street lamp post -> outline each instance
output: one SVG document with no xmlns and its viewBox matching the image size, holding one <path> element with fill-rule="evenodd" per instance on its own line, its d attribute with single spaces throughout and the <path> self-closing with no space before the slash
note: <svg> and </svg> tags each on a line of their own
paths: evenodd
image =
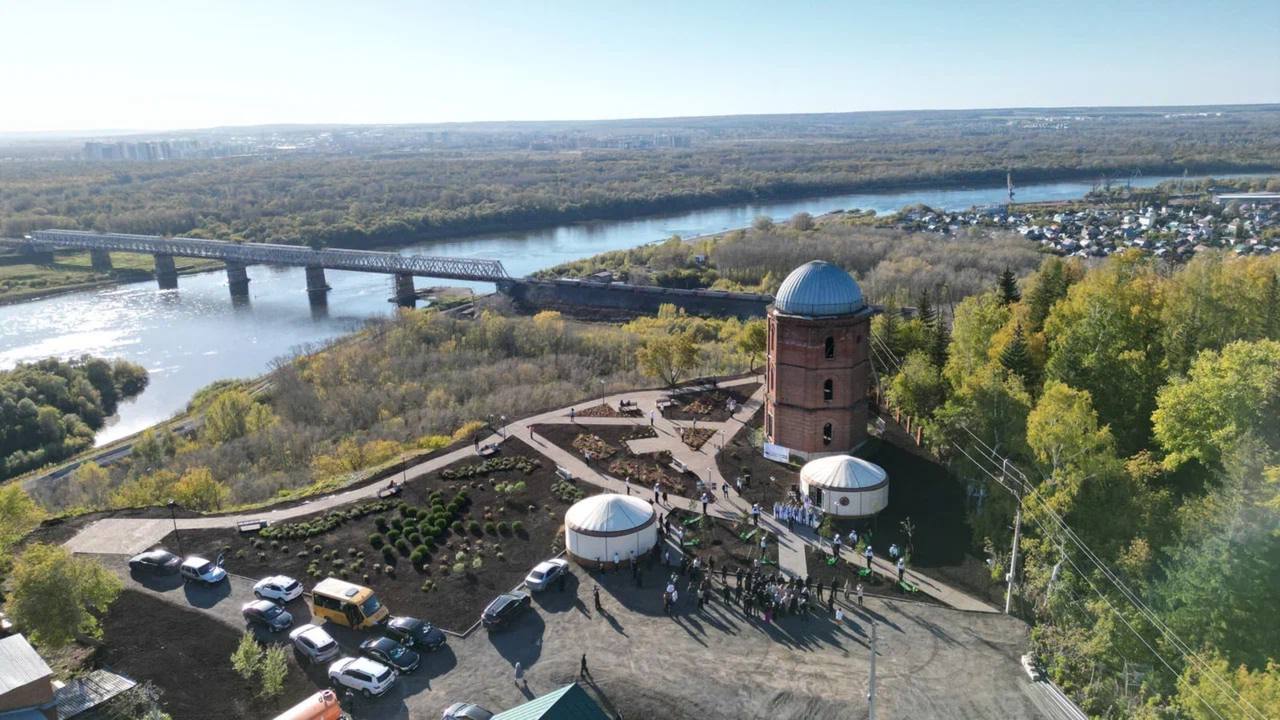
<svg viewBox="0 0 1280 720">
<path fill-rule="evenodd" d="M 505 440 L 507 436 L 506 433 L 506 429 L 507 419 L 505 415 L 501 415 L 500 418 L 501 425 L 500 432 L 501 437 Z"/>
<path fill-rule="evenodd" d="M 176 515 L 175 511 L 177 506 L 176 500 L 170 499 L 167 504 L 171 514 L 171 520 L 173 524 L 175 538 L 177 542 L 180 556 L 185 556 L 182 546 L 179 529 L 176 523 Z"/>
</svg>

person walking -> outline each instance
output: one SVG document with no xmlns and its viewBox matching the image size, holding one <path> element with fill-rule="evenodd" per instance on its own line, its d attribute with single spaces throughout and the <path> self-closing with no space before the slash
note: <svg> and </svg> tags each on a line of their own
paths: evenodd
<svg viewBox="0 0 1280 720">
<path fill-rule="evenodd" d="M 708 494 L 704 492 L 701 497 L 702 513 L 705 517 L 708 513 L 708 508 L 709 498 Z"/>
<path fill-rule="evenodd" d="M 598 585 L 593 587 L 593 596 L 595 609 L 598 611 L 602 611 L 602 606 L 600 597 L 600 593 Z"/>
<path fill-rule="evenodd" d="M 587 662 L 587 657 L 584 652 L 581 657 L 580 666 L 580 672 L 579 679 L 592 678 Z"/>
<path fill-rule="evenodd" d="M 660 485 L 656 482 L 653 487 L 654 499 L 655 504 L 659 502 L 660 498 Z"/>
<path fill-rule="evenodd" d="M 838 607 L 835 610 L 835 617 L 837 624 L 843 624 L 844 616 L 842 608 Z"/>
<path fill-rule="evenodd" d="M 514 666 L 514 680 L 516 685 L 520 686 L 523 680 L 526 687 L 527 687 L 527 682 L 524 677 L 524 670 L 521 663 L 517 661 Z"/>
<path fill-rule="evenodd" d="M 891 559 L 897 559 L 899 555 L 899 549 L 895 542 L 890 545 L 888 552 Z"/>
<path fill-rule="evenodd" d="M 899 558 L 896 565 L 897 571 L 898 582 L 902 584 L 905 568 L 905 562 L 904 558 Z"/>
<path fill-rule="evenodd" d="M 569 417 L 570 415 L 571 422 L 575 422 L 576 414 L 576 409 L 571 407 L 569 413 Z"/>
<path fill-rule="evenodd" d="M 651 410 L 649 414 L 650 424 L 651 427 L 653 427 L 655 422 L 655 411 Z"/>
</svg>

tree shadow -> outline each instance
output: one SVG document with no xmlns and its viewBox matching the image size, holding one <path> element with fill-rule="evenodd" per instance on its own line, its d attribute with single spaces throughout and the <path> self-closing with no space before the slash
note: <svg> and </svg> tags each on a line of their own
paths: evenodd
<svg viewBox="0 0 1280 720">
<path fill-rule="evenodd" d="M 578 594 L 580 582 L 576 574 L 566 571 L 564 591 L 560 591 L 558 581 L 552 583 L 548 588 L 535 593 L 531 593 L 534 603 L 544 612 L 555 614 L 567 612 L 577 607 L 585 614 L 585 607 L 579 599 Z"/>
<path fill-rule="evenodd" d="M 190 582 L 184 584 L 183 591 L 187 601 L 191 606 L 207 609 L 212 607 L 222 600 L 230 596 L 231 590 L 231 578 L 212 586 Z"/>
<path fill-rule="evenodd" d="M 489 630 L 489 640 L 499 654 L 513 666 L 517 661 L 527 668 L 532 667 L 540 657 L 546 625 L 544 620 L 537 612 L 529 611 L 509 621 L 507 625 Z"/>
</svg>

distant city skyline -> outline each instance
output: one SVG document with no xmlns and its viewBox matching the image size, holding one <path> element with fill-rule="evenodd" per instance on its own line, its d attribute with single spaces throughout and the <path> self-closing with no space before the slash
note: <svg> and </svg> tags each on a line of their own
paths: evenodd
<svg viewBox="0 0 1280 720">
<path fill-rule="evenodd" d="M 655 2 L 615 6 L 577 1 L 534 6 L 510 0 L 463 4 L 387 2 L 164 3 L 140 0 L 106 4 L 73 0 L 21 3 L 0 3 L 0 21 L 9 31 L 0 52 L 6 113 L 0 116 L 0 133 L 123 130 L 151 131 L 273 124 L 398 124 L 485 121 L 587 120 L 697 116 L 981 108 L 1255 104 L 1280 102 L 1280 4 L 1270 0 L 1161 3 L 1087 0 L 1068 4 L 1030 1 L 1002 6 L 941 2 L 879 3 Z"/>
</svg>

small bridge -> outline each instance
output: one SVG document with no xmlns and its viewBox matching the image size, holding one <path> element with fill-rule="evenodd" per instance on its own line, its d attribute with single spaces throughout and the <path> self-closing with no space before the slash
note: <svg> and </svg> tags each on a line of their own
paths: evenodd
<svg viewBox="0 0 1280 720">
<path fill-rule="evenodd" d="M 391 252 L 333 249 L 313 249 L 303 246 L 257 243 L 238 243 L 215 240 L 70 230 L 33 231 L 22 243 L 35 252 L 72 249 L 89 251 L 94 269 L 105 272 L 111 269 L 110 252 L 144 253 L 154 255 L 156 276 L 161 289 L 177 288 L 177 275 L 173 257 L 188 257 L 219 260 L 225 263 L 232 295 L 242 297 L 248 294 L 248 278 L 244 268 L 249 265 L 265 264 L 302 267 L 306 269 L 307 290 L 314 299 L 323 299 L 328 289 L 324 274 L 326 269 L 388 274 L 395 278 L 395 298 L 398 303 L 411 303 L 415 296 L 413 281 L 414 276 L 496 283 L 511 280 L 500 261 L 437 256 L 403 255 Z"/>
</svg>

